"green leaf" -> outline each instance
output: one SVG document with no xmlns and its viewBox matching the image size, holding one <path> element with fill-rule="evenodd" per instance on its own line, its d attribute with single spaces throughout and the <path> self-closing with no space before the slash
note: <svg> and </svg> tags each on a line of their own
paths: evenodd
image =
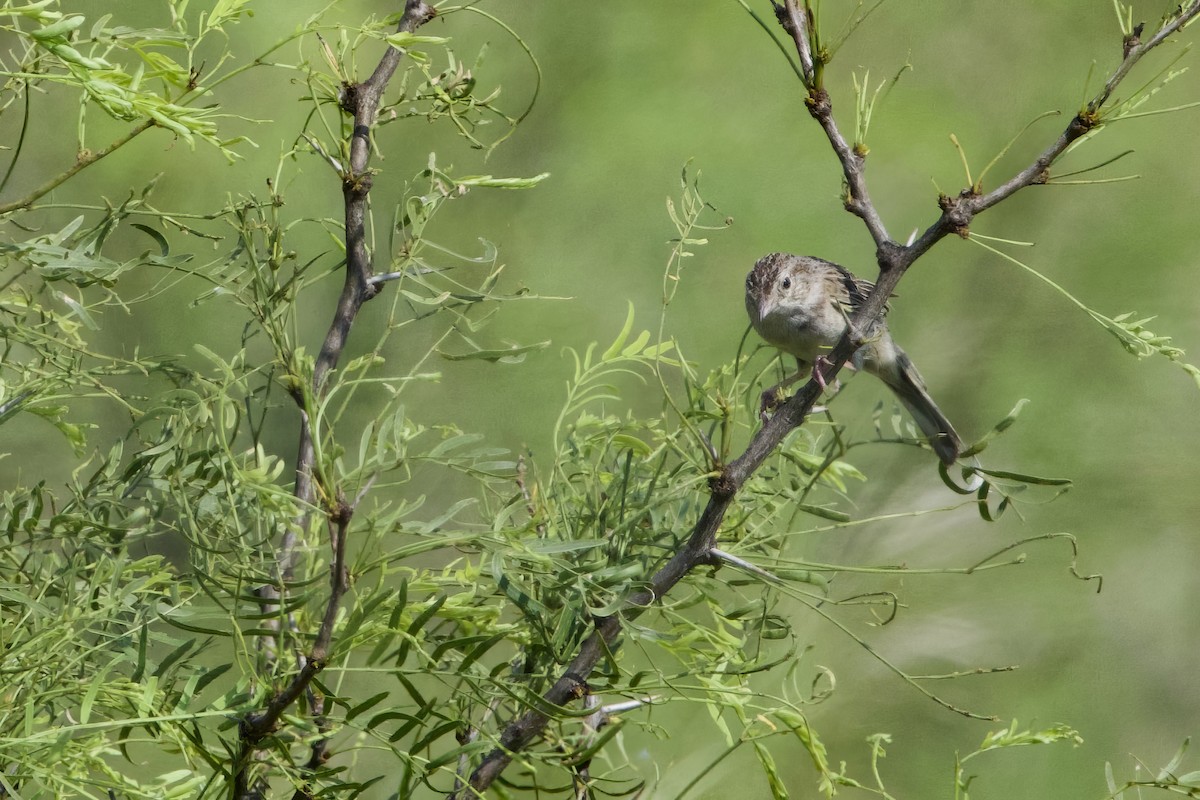
<svg viewBox="0 0 1200 800">
<path fill-rule="evenodd" d="M 520 363 L 528 353 L 544 349 L 552 343 L 548 340 L 532 344 L 521 346 L 515 345 L 506 349 L 482 349 L 460 354 L 453 354 L 439 350 L 438 353 L 444 358 L 451 361 L 484 360 L 491 362 Z"/>
<path fill-rule="evenodd" d="M 1190 737 L 1184 739 L 1180 747 L 1170 761 L 1161 768 L 1155 780 L 1162 782 L 1168 780 L 1178 768 L 1182 761 L 1190 744 Z"/>
<path fill-rule="evenodd" d="M 584 540 L 567 540 L 563 541 L 545 540 L 535 540 L 523 543 L 523 547 L 531 553 L 547 555 L 581 551 L 591 549 L 605 545 L 606 541 L 598 539 L 588 539 Z"/>
<path fill-rule="evenodd" d="M 142 231 L 152 238 L 159 246 L 161 256 L 165 257 L 169 256 L 170 251 L 168 242 L 164 236 L 158 231 L 148 226 L 138 223 L 130 223 L 132 227 Z"/>
<path fill-rule="evenodd" d="M 386 36 L 385 39 L 389 44 L 399 49 L 405 49 L 418 44 L 426 44 L 439 45 L 444 44 L 451 40 L 447 38 L 427 35 L 420 35 L 409 32 L 401 31 Z"/>
<path fill-rule="evenodd" d="M 454 177 L 454 183 L 459 186 L 511 189 L 522 189 L 534 187 L 550 176 L 549 172 L 526 178 L 495 178 L 491 176 Z"/>
<path fill-rule="evenodd" d="M 29 32 L 32 37 L 40 41 L 44 41 L 55 38 L 65 38 L 70 33 L 80 27 L 85 22 L 85 17 L 81 15 L 70 15 L 40 29 Z"/>
<path fill-rule="evenodd" d="M 631 331 L 634 323 L 634 307 L 632 301 L 627 301 L 628 308 L 625 322 L 621 330 L 614 341 L 604 352 L 601 357 L 602 362 L 611 360 L 620 354 Z"/>
<path fill-rule="evenodd" d="M 349 709 L 345 715 L 345 721 L 349 722 L 362 713 L 369 710 L 388 697 L 392 694 L 388 691 L 384 691 L 376 694 Z"/>
<path fill-rule="evenodd" d="M 961 454 L 959 458 L 966 458 L 984 451 L 989 443 L 1012 426 L 1023 409 L 1031 401 L 1021 398 L 1005 418 L 999 422 L 986 434 Z"/>
</svg>

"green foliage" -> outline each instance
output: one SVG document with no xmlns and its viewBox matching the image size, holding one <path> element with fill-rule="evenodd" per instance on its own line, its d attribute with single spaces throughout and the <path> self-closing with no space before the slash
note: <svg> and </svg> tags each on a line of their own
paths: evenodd
<svg viewBox="0 0 1200 800">
<path fill-rule="evenodd" d="M 1200 771 L 1194 771 L 1178 774 L 1190 744 L 1190 739 L 1185 739 L 1172 758 L 1161 769 L 1153 770 L 1139 760 L 1137 772 L 1144 770 L 1149 774 L 1154 774 L 1152 778 L 1137 777 L 1118 784 L 1115 778 L 1111 764 L 1105 763 L 1105 777 L 1110 794 L 1106 796 L 1106 800 L 1124 800 L 1128 797 L 1142 797 L 1141 789 L 1159 789 L 1166 793 L 1188 797 L 1195 797 L 1200 790 Z M 1131 795 L 1127 793 L 1129 789 L 1139 790 Z"/>
<path fill-rule="evenodd" d="M 1003 241 L 972 233 L 969 240 L 1022 269 L 1053 289 L 1087 314 L 1120 342 L 1125 351 L 1140 359 L 1155 355 L 1160 355 L 1179 366 L 1200 386 L 1200 368 L 1181 360 L 1186 352 L 1171 344 L 1171 337 L 1155 334 L 1144 327 L 1155 318 L 1150 317 L 1139 320 L 1130 320 L 1135 315 L 1131 312 L 1109 317 L 1087 306 L 1063 287 L 1037 270 L 1012 256 L 988 244 L 984 240 Z M 1030 243 L 1006 241 L 1005 243 L 1030 246 Z"/>
<path fill-rule="evenodd" d="M 965 775 L 964 765 L 969 761 L 985 753 L 1007 748 L 1068 742 L 1076 746 L 1080 745 L 1084 742 L 1078 732 L 1063 724 L 1039 731 L 1025 730 L 1018 730 L 1017 720 L 1013 720 L 1008 729 L 989 732 L 977 749 L 960 758 L 956 758 L 955 773 L 955 800 L 969 800 L 969 787 L 976 776 Z"/>
<path fill-rule="evenodd" d="M 75 455 L 61 487 L 34 475 L 0 493 L 0 795 L 18 797 L 218 798 L 234 795 L 241 780 L 265 796 L 351 797 L 453 794 L 501 740 L 504 725 L 534 710 L 552 723 L 520 760 L 529 792 L 688 793 L 744 752 L 757 763 L 756 788 L 785 799 L 802 778 L 826 797 L 849 788 L 888 799 L 881 768 L 888 734 L 867 738 L 867 778 L 833 758 L 810 712 L 835 694 L 835 671 L 812 661 L 814 626 L 850 640 L 905 684 L 955 712 L 976 717 L 928 690 L 931 679 L 896 667 L 868 638 L 903 607 L 888 579 L 1016 567 L 999 557 L 1027 543 L 1072 537 L 1051 533 L 981 550 L 960 567 L 819 562 L 812 553 L 814 535 L 875 522 L 854 509 L 854 491 L 871 476 L 845 458 L 863 445 L 921 446 L 907 418 L 879 411 L 874 436 L 856 440 L 830 411 L 790 434 L 737 495 L 708 564 L 624 625 L 587 684 L 583 706 L 556 707 L 543 699 L 602 621 L 619 615 L 690 537 L 713 481 L 760 426 L 758 399 L 779 363 L 755 350 L 706 369 L 686 358 L 666 313 L 705 234 L 725 227 L 686 170 L 666 212 L 675 232 L 665 263 L 657 334 L 638 325 L 634 303 L 612 341 L 569 351 L 571 369 L 550 431 L 551 453 L 541 463 L 457 422 L 426 393 L 454 369 L 510 367 L 551 342 L 494 340 L 487 326 L 499 309 L 536 299 L 526 288 L 509 288 L 496 245 L 482 239 L 478 254 L 456 253 L 451 233 L 462 198 L 537 187 L 545 178 L 462 174 L 432 154 L 385 163 L 400 197 L 370 220 L 372 314 L 354 322 L 354 347 L 321 374 L 327 306 L 349 257 L 341 223 L 293 213 L 287 186 L 303 170 L 330 168 L 345 182 L 354 128 L 344 102 L 381 46 L 408 50 L 374 130 L 424 121 L 487 156 L 528 114 L 503 111 L 499 87 L 482 88 L 483 51 L 466 66 L 450 36 L 395 32 L 397 17 L 347 24 L 326 8 L 256 55 L 234 52 L 230 30 L 254 11 L 248 0 L 165 1 L 166 27 L 135 28 L 61 12 L 48 0 L 0 10 L 17 52 L 0 97 L 4 109 L 38 91 L 61 93 L 80 105 L 76 163 L 9 205 L 0 284 L 0 430 L 47 423 Z M 44 194 L 151 127 L 209 145 L 232 161 L 248 139 L 223 127 L 260 124 L 225 112 L 223 85 L 246 72 L 285 69 L 308 116 L 286 145 L 265 196 L 231 195 L 215 210 L 156 208 L 153 183 L 116 204 L 37 206 Z M 236 321 L 232 341 L 192 341 L 188 351 L 148 355 L 108 334 L 113 314 L 133 314 L 167 294 Z M 650 708 L 699 706 L 725 750 L 687 776 L 653 775 L 630 754 L 631 742 L 665 734 Z M 950 511 L 994 521 L 1036 487 L 1056 497 L 1070 482 L 974 464 L 946 484 L 965 499 Z M 1018 731 L 1015 723 L 955 762 L 955 795 L 967 799 L 967 761 L 996 749 L 1080 739 L 1074 730 Z M 1136 355 L 1183 353 L 1127 316 L 1108 318 L 1086 309 Z M 135 126 L 103 149 L 84 146 L 86 108 Z M 528 57 L 534 98 L 542 75 L 523 40 L 488 12 L 469 6 L 442 10 L 489 20 Z M 859 4 L 831 45 L 818 48 L 822 65 L 877 5 Z M 876 103 L 864 73 L 858 102 L 860 145 Z M 247 733 L 255 716 L 281 703 L 279 721 L 255 739 Z M 966 453 L 973 458 L 1015 422 L 1020 405 Z M 90 401 L 118 408 L 120 424 L 94 422 Z M 1182 752 L 1153 785 L 1185 787 L 1194 776 L 1174 777 Z M 313 452 L 310 471 L 293 461 L 297 440 Z"/>
</svg>

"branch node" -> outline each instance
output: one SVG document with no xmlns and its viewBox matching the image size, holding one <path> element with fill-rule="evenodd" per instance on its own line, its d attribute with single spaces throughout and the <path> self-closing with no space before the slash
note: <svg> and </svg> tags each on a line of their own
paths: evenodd
<svg viewBox="0 0 1200 800">
<path fill-rule="evenodd" d="M 815 87 L 809 90 L 804 102 L 810 113 L 813 117 L 819 120 L 827 117 L 831 114 L 832 106 L 830 97 L 826 89 Z"/>
<path fill-rule="evenodd" d="M 710 479 L 709 484 L 711 494 L 716 499 L 724 501 L 731 498 L 736 494 L 737 488 L 737 484 L 733 477 L 729 474 L 729 470 L 726 467 Z"/>
<path fill-rule="evenodd" d="M 338 104 L 340 109 L 347 114 L 352 116 L 356 113 L 358 102 L 360 84 L 343 81 L 338 96 Z"/>
<path fill-rule="evenodd" d="M 335 524 L 343 528 L 348 525 L 352 518 L 354 511 L 354 507 L 346 501 L 344 497 L 339 497 L 330 512 L 330 520 Z"/>
<path fill-rule="evenodd" d="M 882 242 L 877 246 L 876 255 L 876 259 L 881 273 L 885 273 L 899 266 L 902 261 L 902 254 L 905 248 L 893 240 L 889 239 Z"/>
<path fill-rule="evenodd" d="M 413 4 L 410 0 L 410 4 L 409 8 L 412 9 L 415 22 L 414 28 L 422 25 L 431 20 L 439 14 L 438 10 L 434 7 L 420 1 Z M 406 9 L 407 14 L 410 9 Z"/>
<path fill-rule="evenodd" d="M 347 195 L 354 198 L 365 198 L 369 193 L 372 187 L 373 181 L 372 174 L 368 171 L 360 173 L 347 172 L 343 178 L 343 192 Z"/>
<path fill-rule="evenodd" d="M 698 556 L 697 561 L 697 565 L 705 565 L 711 567 L 715 573 L 725 562 L 722 551 L 714 547 L 707 550 Z"/>
<path fill-rule="evenodd" d="M 857 350 L 866 344 L 868 340 L 865 330 L 851 318 L 847 320 L 846 336 L 855 350 Z"/>
<path fill-rule="evenodd" d="M 269 731 L 264 724 L 267 717 L 267 712 L 259 711 L 246 715 L 239 723 L 239 732 L 240 738 L 244 741 L 252 744 L 256 744 L 263 739 Z"/>
<path fill-rule="evenodd" d="M 591 691 L 585 679 L 577 673 L 570 671 L 564 673 L 563 677 L 572 681 L 572 685 L 569 691 L 570 699 L 581 699 L 591 694 Z"/>
<path fill-rule="evenodd" d="M 1068 129 L 1068 135 L 1074 139 L 1081 136 L 1100 124 L 1100 115 L 1098 110 L 1094 109 L 1090 107 L 1085 110 L 1080 112 L 1072 121 Z"/>
<path fill-rule="evenodd" d="M 1127 59 L 1134 50 L 1142 45 L 1140 37 L 1146 24 L 1142 22 L 1136 25 L 1131 32 L 1123 38 L 1123 58 Z"/>
</svg>

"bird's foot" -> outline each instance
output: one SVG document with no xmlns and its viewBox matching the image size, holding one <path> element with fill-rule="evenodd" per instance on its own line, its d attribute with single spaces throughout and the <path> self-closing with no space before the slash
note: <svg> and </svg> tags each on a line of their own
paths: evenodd
<svg viewBox="0 0 1200 800">
<path fill-rule="evenodd" d="M 813 379 L 817 382 L 823 393 L 829 390 L 830 386 L 827 382 L 824 373 L 827 369 L 833 369 L 833 364 L 825 355 L 820 355 L 814 360 L 812 374 Z M 841 386 L 839 380 L 835 377 L 832 387 L 835 394 L 840 390 Z"/>
</svg>

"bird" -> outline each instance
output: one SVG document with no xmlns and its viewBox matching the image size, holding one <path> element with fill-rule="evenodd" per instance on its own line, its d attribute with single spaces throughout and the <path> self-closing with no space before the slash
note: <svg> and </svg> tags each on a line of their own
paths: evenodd
<svg viewBox="0 0 1200 800">
<path fill-rule="evenodd" d="M 745 305 L 753 328 L 767 343 L 796 358 L 800 371 L 763 394 L 763 413 L 778 402 L 778 391 L 816 369 L 815 378 L 824 386 L 821 368 L 829 363 L 825 358 L 846 331 L 849 318 L 875 288 L 871 282 L 859 278 L 842 266 L 820 258 L 775 252 L 758 260 L 745 280 Z M 864 336 L 864 342 L 847 364 L 876 376 L 887 385 L 906 408 L 943 463 L 952 465 L 963 450 L 963 443 L 955 429 L 930 396 L 923 379 L 908 355 L 893 340 L 882 317 Z"/>
</svg>

